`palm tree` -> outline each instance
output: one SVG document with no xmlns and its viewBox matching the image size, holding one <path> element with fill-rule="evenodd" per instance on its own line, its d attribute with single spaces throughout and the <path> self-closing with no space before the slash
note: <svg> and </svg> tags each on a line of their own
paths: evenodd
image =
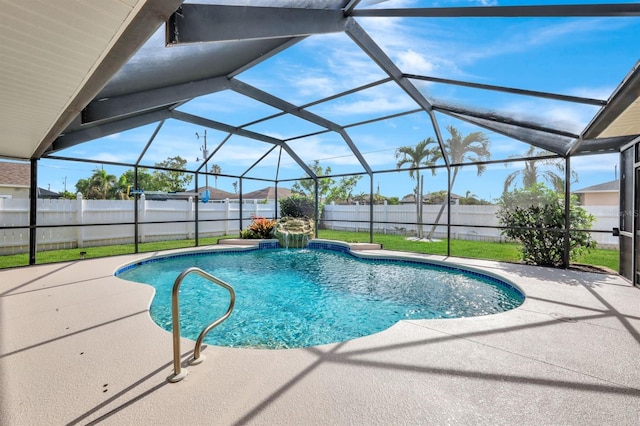
<svg viewBox="0 0 640 426">
<path fill-rule="evenodd" d="M 416 186 L 414 192 L 416 199 L 416 207 L 418 227 L 418 238 L 422 238 L 423 234 L 422 223 L 422 204 L 423 182 L 420 175 L 420 167 L 430 166 L 434 166 L 435 148 L 429 148 L 429 146 L 437 143 L 430 137 L 418 143 L 415 147 L 407 146 L 398 147 L 395 153 L 395 157 L 398 161 L 397 168 L 400 168 L 405 165 L 409 164 L 409 176 L 416 181 Z M 435 174 L 434 169 L 431 173 Z"/>
<path fill-rule="evenodd" d="M 525 166 L 523 170 L 518 170 L 511 173 L 505 178 L 503 193 L 509 192 L 510 188 L 518 178 L 521 178 L 524 189 L 529 189 L 538 183 L 538 178 L 541 177 L 548 182 L 555 191 L 560 193 L 564 193 L 565 187 L 565 181 L 564 177 L 565 171 L 565 163 L 560 159 L 531 159 L 525 161 Z M 526 157 L 534 157 L 546 154 L 548 152 L 541 150 L 536 150 L 536 147 L 531 146 L 525 154 Z M 570 171 L 572 182 L 577 182 L 578 178 L 577 174 L 574 170 Z M 557 173 L 552 170 L 540 168 L 540 166 L 550 166 L 559 172 Z"/>
<path fill-rule="evenodd" d="M 116 182 L 116 177 L 107 173 L 103 168 L 100 169 L 96 168 L 92 176 L 89 178 L 85 194 L 87 199 L 108 199 L 111 194 L 112 196 L 112 189 Z"/>
<path fill-rule="evenodd" d="M 474 162 L 487 161 L 490 157 L 490 150 L 489 152 L 490 140 L 483 132 L 473 132 L 463 137 L 459 130 L 452 125 L 446 127 L 451 136 L 445 142 L 445 152 L 451 164 L 462 164 L 466 162 Z M 448 200 L 446 197 L 443 202 L 433 225 L 426 239 L 431 239 L 440 220 Z M 454 166 L 450 187 L 453 188 L 459 171 L 459 166 Z M 476 164 L 477 170 L 477 175 L 479 176 L 486 170 L 486 165 L 482 164 Z M 434 162 L 442 158 L 442 152 L 436 149 L 435 154 Z"/>
<path fill-rule="evenodd" d="M 212 164 L 211 167 L 211 171 L 213 175 L 214 173 L 215 183 L 215 188 L 217 188 L 217 182 L 218 176 L 221 172 L 221 167 L 217 164 Z"/>
</svg>

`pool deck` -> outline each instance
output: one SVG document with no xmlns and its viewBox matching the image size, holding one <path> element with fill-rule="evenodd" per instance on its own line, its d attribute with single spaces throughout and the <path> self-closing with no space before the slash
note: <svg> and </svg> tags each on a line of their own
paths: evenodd
<svg viewBox="0 0 640 426">
<path fill-rule="evenodd" d="M 200 365 L 187 367 L 189 375 L 179 383 L 169 384 L 166 379 L 172 372 L 172 335 L 154 324 L 147 311 L 154 293 L 151 287 L 117 279 L 112 274 L 118 267 L 133 260 L 162 254 L 124 256 L 21 268 L 0 271 L 0 423 L 4 425 L 181 425 L 398 425 L 405 424 L 458 425 L 640 425 L 640 290 L 617 276 L 467 259 L 445 259 L 439 255 L 424 257 L 483 269 L 518 284 L 528 297 L 519 309 L 491 316 L 461 319 L 403 321 L 380 333 L 337 344 L 290 350 L 235 349 L 208 345 L 203 352 L 207 359 Z M 193 341 L 181 340 L 185 361 L 193 351 Z"/>
</svg>

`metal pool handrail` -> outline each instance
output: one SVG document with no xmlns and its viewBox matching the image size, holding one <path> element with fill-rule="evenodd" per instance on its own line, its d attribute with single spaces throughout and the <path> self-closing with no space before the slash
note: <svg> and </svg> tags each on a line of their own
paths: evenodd
<svg viewBox="0 0 640 426">
<path fill-rule="evenodd" d="M 221 280 L 197 267 L 192 267 L 183 271 L 175 280 L 172 290 L 172 320 L 173 342 L 174 370 L 174 374 L 168 377 L 167 380 L 172 383 L 180 381 L 188 374 L 188 370 L 181 371 L 180 330 L 179 305 L 179 288 L 185 277 L 191 273 L 195 273 L 224 288 L 230 292 L 230 304 L 225 314 L 204 328 L 197 339 L 194 351 L 194 358 L 189 362 L 192 366 L 200 363 L 204 360 L 204 356 L 200 354 L 202 342 L 207 334 L 214 328 L 229 317 L 235 305 L 235 292 L 233 287 Z"/>
</svg>

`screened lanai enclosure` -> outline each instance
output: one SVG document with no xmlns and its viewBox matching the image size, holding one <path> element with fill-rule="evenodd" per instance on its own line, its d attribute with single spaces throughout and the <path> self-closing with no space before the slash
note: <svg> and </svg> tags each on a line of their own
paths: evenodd
<svg viewBox="0 0 640 426">
<path fill-rule="evenodd" d="M 257 217 L 280 219 L 284 199 L 311 202 L 316 237 L 388 244 L 400 239 L 425 253 L 492 258 L 492 251 L 522 245 L 513 236 L 532 229 L 541 240 L 561 240 L 561 264 L 567 267 L 578 242 L 619 253 L 619 273 L 639 283 L 637 200 L 640 157 L 640 5 L 632 2 L 540 2 L 321 0 L 212 1 L 134 0 L 126 2 L 8 2 L 1 13 L 7 30 L 3 47 L 0 157 L 0 231 L 3 257 L 19 259 L 12 266 L 47 262 L 50 251 L 69 250 L 76 259 L 91 255 L 95 247 L 110 247 L 109 255 L 145 251 L 147 243 L 172 241 L 169 247 L 207 245 L 222 237 L 237 237 Z M 511 221 L 517 216 L 529 215 L 524 223 Z"/>
</svg>

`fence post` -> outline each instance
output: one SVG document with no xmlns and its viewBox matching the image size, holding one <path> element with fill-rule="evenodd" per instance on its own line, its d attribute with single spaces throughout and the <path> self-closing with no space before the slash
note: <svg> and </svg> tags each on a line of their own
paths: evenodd
<svg viewBox="0 0 640 426">
<path fill-rule="evenodd" d="M 195 211 L 194 207 L 193 198 L 192 196 L 189 196 L 188 201 L 188 208 L 187 206 L 188 214 L 188 218 L 189 222 L 186 223 L 187 229 L 187 239 L 192 239 L 194 235 L 193 229 L 194 225 L 193 221 L 195 217 Z"/>
<path fill-rule="evenodd" d="M 224 236 L 229 235 L 229 229 L 230 211 L 231 213 L 230 206 L 230 201 L 227 197 L 224 201 L 225 206 L 224 223 Z"/>
<path fill-rule="evenodd" d="M 140 205 L 139 212 L 141 225 L 140 226 L 140 233 L 139 238 L 141 243 L 144 243 L 146 239 L 147 225 L 142 224 L 146 221 L 146 197 L 144 193 L 141 193 L 139 199 Z"/>
<path fill-rule="evenodd" d="M 459 200 L 456 200 L 452 207 L 451 203 L 448 208 L 452 209 L 451 211 L 451 222 L 450 224 L 449 222 L 449 227 L 451 230 L 451 223 L 452 223 L 459 224 L 460 224 L 459 218 L 460 212 L 460 207 Z M 456 227 L 452 237 L 454 239 L 458 239 L 459 234 L 461 229 L 464 231 L 465 230 L 459 227 Z"/>
<path fill-rule="evenodd" d="M 79 225 L 83 225 L 83 210 L 84 204 L 82 196 L 82 193 L 78 192 L 76 198 L 76 223 Z M 79 226 L 77 232 L 77 247 L 80 248 L 84 247 L 84 226 Z"/>
<path fill-rule="evenodd" d="M 356 207 L 355 218 L 355 231 L 356 233 L 359 232 L 359 228 L 360 210 L 360 205 L 359 201 L 356 201 L 355 203 Z"/>
<path fill-rule="evenodd" d="M 383 223 L 384 221 L 383 228 L 383 234 L 385 234 L 387 233 L 388 223 L 388 215 L 389 217 L 388 208 L 388 203 L 386 199 L 385 199 L 383 203 Z"/>
</svg>

